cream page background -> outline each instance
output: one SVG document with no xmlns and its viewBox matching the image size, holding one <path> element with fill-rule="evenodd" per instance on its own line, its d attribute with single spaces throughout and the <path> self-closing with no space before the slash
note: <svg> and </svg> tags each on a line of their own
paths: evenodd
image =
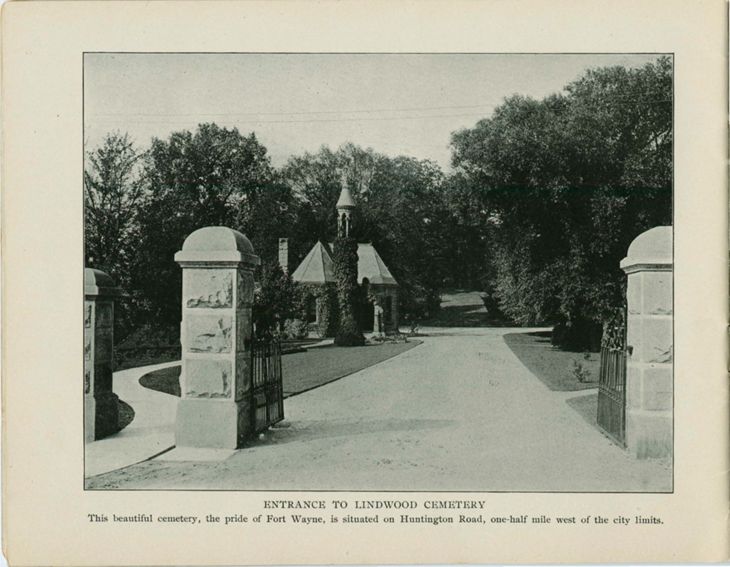
<svg viewBox="0 0 730 567">
<path fill-rule="evenodd" d="M 282 2 L 10 2 L 3 7 L 2 101 L 3 107 L 3 523 L 5 550 L 11 565 L 229 564 L 534 562 L 661 562 L 728 559 L 728 416 L 726 367 L 727 279 L 727 81 L 726 4 L 720 0 L 556 1 Z M 168 514 L 223 514 L 260 512 L 266 492 L 87 492 L 83 491 L 82 372 L 82 205 L 83 201 L 82 60 L 83 51 L 393 52 L 670 52 L 675 54 L 675 485 L 674 494 L 583 494 L 485 493 L 468 497 L 486 500 L 490 514 L 650 514 L 664 518 L 664 526 L 603 527 L 599 529 L 508 526 L 477 531 L 453 525 L 285 528 L 264 525 L 241 532 L 198 526 L 89 524 L 87 512 L 133 513 L 150 509 Z M 297 498 L 297 493 L 276 493 L 277 497 Z M 422 502 L 429 493 L 407 495 Z"/>
</svg>

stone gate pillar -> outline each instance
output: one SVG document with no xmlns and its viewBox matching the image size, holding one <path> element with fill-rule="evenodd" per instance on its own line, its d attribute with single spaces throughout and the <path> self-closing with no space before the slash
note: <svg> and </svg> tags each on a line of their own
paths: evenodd
<svg viewBox="0 0 730 567">
<path fill-rule="evenodd" d="M 84 316 L 84 436 L 87 443 L 106 436 L 117 431 L 119 420 L 118 397 L 112 392 L 113 358 L 114 299 L 120 292 L 109 275 L 99 270 L 87 268 L 84 271 L 84 291 L 85 295 Z"/>
<path fill-rule="evenodd" d="M 672 455 L 673 447 L 673 257 L 672 227 L 663 226 L 653 228 L 641 234 L 631 243 L 626 257 L 619 264 L 627 276 L 627 326 L 626 441 L 628 450 L 640 458 Z"/>
<path fill-rule="evenodd" d="M 181 340 L 182 351 L 181 398 L 178 407 L 176 425 L 176 446 L 181 447 L 239 448 L 251 432 L 250 383 L 250 357 L 252 326 L 252 310 L 254 287 L 253 268 L 260 262 L 250 242 L 243 234 L 225 227 L 206 227 L 193 232 L 185 241 L 181 250 L 175 254 L 175 261 L 183 268 Z"/>
</svg>

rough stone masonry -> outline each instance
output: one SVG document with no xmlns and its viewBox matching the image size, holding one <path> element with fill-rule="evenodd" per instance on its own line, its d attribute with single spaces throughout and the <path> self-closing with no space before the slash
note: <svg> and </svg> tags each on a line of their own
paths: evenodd
<svg viewBox="0 0 730 567">
<path fill-rule="evenodd" d="M 673 260 L 672 256 L 673 242 L 672 227 L 664 226 L 651 229 L 641 234 L 633 241 L 620 265 L 628 277 L 627 288 L 627 320 L 626 441 L 628 450 L 639 458 L 672 456 L 673 450 Z"/>
<path fill-rule="evenodd" d="M 250 381 L 250 358 L 254 285 L 253 268 L 260 262 L 250 242 L 243 234 L 225 227 L 205 227 L 190 234 L 174 258 L 183 270 L 181 338 L 182 352 L 181 397 L 178 407 L 175 438 L 177 447 L 201 447 L 235 449 L 240 447 L 251 432 Z"/>
</svg>

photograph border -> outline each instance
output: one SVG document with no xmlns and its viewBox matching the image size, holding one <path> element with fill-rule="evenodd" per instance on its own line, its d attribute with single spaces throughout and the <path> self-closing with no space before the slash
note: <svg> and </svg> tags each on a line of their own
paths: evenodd
<svg viewBox="0 0 730 567">
<path fill-rule="evenodd" d="M 81 435 L 83 462 L 81 485 L 84 493 L 198 492 L 207 493 L 336 493 L 429 494 L 574 494 L 579 495 L 602 494 L 651 495 L 670 495 L 675 493 L 676 487 L 676 355 L 676 270 L 675 260 L 676 194 L 675 180 L 676 168 L 676 64 L 677 56 L 675 51 L 639 51 L 505 52 L 386 51 L 130 51 L 84 50 L 81 54 L 81 166 L 81 173 L 85 172 L 85 129 L 86 123 L 85 102 L 86 56 L 103 54 L 116 55 L 324 55 L 413 55 L 434 56 L 481 55 L 518 56 L 531 55 L 536 56 L 645 55 L 670 56 L 672 63 L 672 193 L 671 197 L 672 237 L 672 342 L 674 346 L 672 360 L 672 454 L 669 458 L 671 465 L 671 490 L 665 491 L 591 490 L 557 490 L 553 491 L 535 490 L 435 490 L 424 489 L 414 490 L 392 490 L 374 488 L 365 490 L 341 489 L 291 489 L 263 488 L 252 489 L 204 488 L 87 488 L 85 482 L 89 477 L 85 477 L 86 463 L 86 443 Z M 82 229 L 81 274 L 86 267 L 84 251 L 86 240 L 84 184 L 82 175 L 81 184 L 81 223 Z M 86 412 L 84 401 L 84 385 L 81 381 L 81 430 L 83 434 Z M 173 446 L 143 460 L 117 469 L 122 470 L 151 460 L 173 449 Z M 82 288 L 81 293 L 82 311 L 80 325 L 84 329 L 84 293 Z M 83 334 L 80 355 L 84 361 Z M 616 444 L 614 440 L 601 431 L 605 438 Z M 245 447 L 236 451 L 246 451 Z M 346 378 L 349 374 L 336 379 Z"/>
</svg>

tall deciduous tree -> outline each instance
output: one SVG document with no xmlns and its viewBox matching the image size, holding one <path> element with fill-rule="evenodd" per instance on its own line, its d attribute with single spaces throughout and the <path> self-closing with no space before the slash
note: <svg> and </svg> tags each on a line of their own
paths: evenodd
<svg viewBox="0 0 730 567">
<path fill-rule="evenodd" d="M 167 140 L 153 139 L 144 167 L 147 193 L 145 205 L 140 213 L 140 238 L 133 276 L 145 317 L 161 324 L 175 326 L 179 321 L 181 278 L 179 267 L 174 263 L 174 255 L 189 234 L 200 227 L 222 225 L 248 233 L 250 228 L 263 220 L 255 218 L 262 209 L 272 212 L 277 208 L 261 196 L 270 190 L 275 193 L 274 176 L 265 147 L 259 143 L 254 134 L 244 136 L 236 129 L 222 128 L 214 124 L 201 124 L 194 132 L 186 131 L 174 132 Z"/>
<path fill-rule="evenodd" d="M 590 327 L 609 320 L 621 305 L 623 276 L 618 265 L 632 239 L 650 227 L 671 222 L 672 131 L 672 68 L 668 57 L 638 69 L 615 67 L 592 70 L 566 87 L 564 92 L 539 101 L 517 96 L 507 99 L 489 119 L 482 120 L 473 128 L 455 133 L 452 138 L 453 162 L 459 174 L 465 176 L 490 212 L 494 250 L 495 291 L 504 310 L 520 323 L 559 322 L 573 331 L 571 339 L 589 336 Z"/>
<path fill-rule="evenodd" d="M 120 285 L 128 280 L 127 270 L 136 230 L 137 215 L 143 195 L 143 187 L 140 176 L 139 163 L 142 155 L 134 146 L 128 135 L 116 132 L 107 135 L 100 146 L 86 155 L 86 165 L 84 175 L 85 251 L 86 264 L 107 271 Z"/>
<path fill-rule="evenodd" d="M 126 133 L 113 132 L 106 136 L 100 146 L 86 154 L 84 178 L 85 254 L 85 265 L 106 271 L 125 292 L 130 292 L 134 285 L 132 275 L 140 235 L 139 214 L 144 198 L 143 180 L 140 166 L 143 155 L 134 145 Z M 129 301 L 119 303 L 115 320 L 116 337 L 122 338 L 137 325 Z"/>
</svg>

